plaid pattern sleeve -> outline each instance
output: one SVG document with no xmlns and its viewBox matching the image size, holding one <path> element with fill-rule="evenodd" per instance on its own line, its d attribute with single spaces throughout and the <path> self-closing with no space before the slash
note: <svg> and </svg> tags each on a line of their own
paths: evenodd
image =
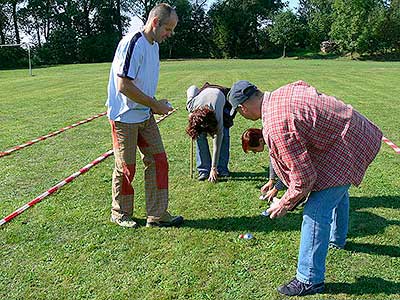
<svg viewBox="0 0 400 300">
<path fill-rule="evenodd" d="M 316 181 L 317 175 L 311 159 L 305 144 L 301 139 L 298 133 L 294 132 L 288 132 L 283 134 L 275 136 L 270 136 L 268 143 L 274 154 L 271 155 L 275 161 L 284 161 L 286 165 L 278 167 L 281 169 L 285 169 L 288 176 L 287 181 L 289 182 L 288 189 L 281 199 L 281 205 L 290 210 L 298 204 L 303 199 L 304 199 L 311 190 L 315 181 Z M 278 157 L 274 157 L 277 153 Z"/>
</svg>

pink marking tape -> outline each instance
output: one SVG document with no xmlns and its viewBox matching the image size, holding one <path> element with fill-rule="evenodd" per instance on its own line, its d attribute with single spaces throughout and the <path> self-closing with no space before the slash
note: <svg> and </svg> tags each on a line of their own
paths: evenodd
<svg viewBox="0 0 400 300">
<path fill-rule="evenodd" d="M 400 154 L 400 147 L 399 147 L 392 142 L 390 140 L 383 136 L 382 140 L 392 148 L 396 153 Z"/>
<path fill-rule="evenodd" d="M 109 150 L 96 159 L 68 177 L 52 187 L 37 197 L 16 210 L 12 213 L 0 220 L 0 226 L 8 222 L 25 211 L 26 210 L 41 201 L 46 197 L 54 193 L 58 190 L 65 185 L 69 183 L 82 174 L 86 173 L 91 168 L 99 163 L 104 160 L 111 155 L 113 155 L 113 150 Z M 176 111 L 176 108 L 160 118 L 155 122 L 159 123 L 167 117 Z"/>
<path fill-rule="evenodd" d="M 24 148 L 40 141 L 46 140 L 48 138 L 59 134 L 67 130 L 91 121 L 106 114 L 106 112 L 104 112 L 89 118 L 76 123 L 53 132 L 35 139 L 27 142 L 21 145 L 17 146 L 14 147 L 4 151 L 5 152 L 0 152 L 0 158 L 7 155 L 11 154 L 13 152 Z"/>
</svg>

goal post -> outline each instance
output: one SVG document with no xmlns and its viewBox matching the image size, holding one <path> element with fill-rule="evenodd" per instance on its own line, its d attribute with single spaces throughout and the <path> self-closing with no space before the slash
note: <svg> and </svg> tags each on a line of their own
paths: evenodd
<svg viewBox="0 0 400 300">
<path fill-rule="evenodd" d="M 33 76 L 32 71 L 31 59 L 30 50 L 30 44 L 28 43 L 21 43 L 19 44 L 0 44 L 0 47 L 23 47 L 21 46 L 25 45 L 27 46 L 28 54 L 28 58 L 29 72 L 30 76 Z"/>
</svg>

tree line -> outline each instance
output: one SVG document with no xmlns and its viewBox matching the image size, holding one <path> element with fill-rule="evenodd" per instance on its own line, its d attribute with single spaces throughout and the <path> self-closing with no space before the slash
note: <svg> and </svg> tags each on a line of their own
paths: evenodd
<svg viewBox="0 0 400 300">
<path fill-rule="evenodd" d="M 321 43 L 325 42 L 328 51 L 333 51 L 338 54 L 400 54 L 400 0 L 301 0 L 296 11 L 289 10 L 285 1 L 277 0 L 218 0 L 208 7 L 206 0 L 167 0 L 163 1 L 149 0 L 0 0 L 0 44 L 20 44 L 22 35 L 29 39 L 35 65 L 77 63 L 107 62 L 112 60 L 113 54 L 118 42 L 128 29 L 131 16 L 135 15 L 145 21 L 150 9 L 159 2 L 166 2 L 175 7 L 180 19 L 174 36 L 159 46 L 161 58 L 238 58 L 273 57 L 294 50 L 320 51 Z M 26 66 L 26 48 L 4 47 L 0 49 L 0 68 Z"/>
</svg>

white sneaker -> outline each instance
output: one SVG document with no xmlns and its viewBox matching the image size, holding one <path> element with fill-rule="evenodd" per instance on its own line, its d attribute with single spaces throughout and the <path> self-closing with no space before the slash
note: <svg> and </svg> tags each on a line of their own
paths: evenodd
<svg viewBox="0 0 400 300">
<path fill-rule="evenodd" d="M 127 216 L 122 216 L 121 218 L 117 218 L 113 216 L 111 216 L 110 221 L 117 224 L 118 225 L 122 227 L 133 228 L 137 228 L 138 226 L 138 225 L 131 217 Z"/>
</svg>

